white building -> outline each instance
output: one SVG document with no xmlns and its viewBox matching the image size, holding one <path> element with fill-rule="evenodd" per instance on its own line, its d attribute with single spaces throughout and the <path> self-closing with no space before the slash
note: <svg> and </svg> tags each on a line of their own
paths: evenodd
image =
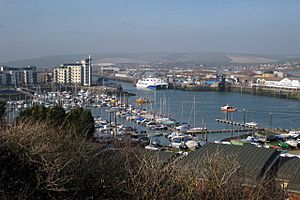
<svg viewBox="0 0 300 200">
<path fill-rule="evenodd" d="M 282 71 L 274 71 L 274 76 L 277 77 L 283 78 L 285 75 Z"/>
<path fill-rule="evenodd" d="M 88 59 L 81 60 L 81 64 L 83 69 L 83 75 L 82 73 L 83 79 L 83 85 L 86 86 L 91 86 L 92 84 L 92 65 L 91 60 L 92 60 L 90 55 L 89 54 Z"/>
<path fill-rule="evenodd" d="M 268 80 L 262 79 L 257 79 L 257 83 L 256 84 L 252 84 L 252 86 L 261 86 L 274 88 L 291 89 L 296 89 L 296 90 L 300 89 L 300 80 L 285 78 L 279 81 Z"/>
<path fill-rule="evenodd" d="M 72 64 L 65 64 L 61 65 L 58 67 L 54 68 L 53 75 L 53 77 L 54 83 L 67 84 L 75 84 L 87 86 L 91 86 L 92 84 L 92 70 L 91 59 L 90 54 L 88 58 L 88 59 L 81 60 L 80 62 Z"/>
</svg>

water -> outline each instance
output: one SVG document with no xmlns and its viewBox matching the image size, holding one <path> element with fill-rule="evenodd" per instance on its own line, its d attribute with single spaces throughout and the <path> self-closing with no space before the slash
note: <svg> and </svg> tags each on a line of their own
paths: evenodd
<svg viewBox="0 0 300 200">
<path fill-rule="evenodd" d="M 175 90 L 138 90 L 130 83 L 113 81 L 122 85 L 124 91 L 130 92 L 136 94 L 137 96 L 128 97 L 131 104 L 135 104 L 135 99 L 139 96 L 148 98 L 153 100 L 156 99 L 156 103 L 145 105 L 144 106 L 157 112 L 162 112 L 174 118 L 178 121 L 185 122 L 198 127 L 202 127 L 202 116 L 204 116 L 205 126 L 209 129 L 231 129 L 231 125 L 219 123 L 214 120 L 217 118 L 225 118 L 227 114 L 220 111 L 220 107 L 227 103 L 238 108 L 237 112 L 230 114 L 229 118 L 233 117 L 234 121 L 243 122 L 244 113 L 243 109 L 246 109 L 246 122 L 254 121 L 263 127 L 270 127 L 270 111 L 272 114 L 272 121 L 271 125 L 273 128 L 278 127 L 289 129 L 295 129 L 300 127 L 300 101 L 274 98 L 270 97 L 249 95 L 247 94 L 223 92 L 195 92 Z M 233 136 L 237 136 L 239 133 L 220 133 L 216 134 L 210 134 L 207 139 L 210 141 L 218 140 Z M 109 120 L 109 114 L 104 110 L 108 109 L 106 107 L 102 108 L 92 108 L 93 114 L 97 115 Z M 124 118 L 117 117 L 117 122 L 123 124 L 136 127 L 140 130 L 144 130 L 144 127 L 133 122 L 126 121 Z M 193 99 L 195 96 L 195 123 L 194 120 L 194 116 Z M 13 112 L 9 112 L 11 119 Z M 234 129 L 239 129 L 242 127 L 234 127 Z M 17 117 L 17 112 L 13 114 Z M 112 121 L 114 118 L 112 115 Z"/>
<path fill-rule="evenodd" d="M 281 99 L 263 96 L 256 96 L 247 94 L 224 92 L 195 92 L 175 90 L 139 90 L 130 83 L 122 82 L 116 82 L 121 84 L 124 91 L 127 91 L 136 94 L 137 96 L 129 98 L 130 102 L 134 104 L 135 100 L 138 96 L 149 98 L 153 100 L 156 99 L 156 104 L 148 105 L 148 107 L 158 112 L 161 111 L 178 120 L 184 122 L 200 127 L 202 126 L 202 116 L 204 116 L 206 127 L 209 129 L 231 129 L 231 125 L 223 124 L 215 121 L 216 118 L 226 118 L 226 113 L 220 111 L 220 106 L 227 104 L 237 107 L 238 111 L 229 115 L 235 121 L 243 122 L 244 114 L 243 109 L 246 109 L 246 122 L 254 121 L 263 127 L 279 127 L 287 129 L 295 129 L 300 127 L 300 101 Z M 221 139 L 225 137 L 232 137 L 231 133 L 223 134 L 212 134 L 209 136 L 209 140 Z M 193 99 L 195 95 L 195 123 L 194 120 Z M 234 127 L 234 129 L 238 129 L 240 127 Z M 272 120 L 270 124 L 270 117 Z M 233 134 L 237 135 L 238 133 Z"/>
</svg>

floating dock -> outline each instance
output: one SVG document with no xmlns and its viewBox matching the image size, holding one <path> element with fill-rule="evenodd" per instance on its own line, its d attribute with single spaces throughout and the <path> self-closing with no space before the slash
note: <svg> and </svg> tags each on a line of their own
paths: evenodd
<svg viewBox="0 0 300 200">
<path fill-rule="evenodd" d="M 225 123 L 227 124 L 231 124 L 237 126 L 245 127 L 255 129 L 257 129 L 257 126 L 250 125 L 234 121 L 230 120 L 222 119 L 216 119 L 217 122 Z"/>
<path fill-rule="evenodd" d="M 222 133 L 230 133 L 235 132 L 233 133 L 242 132 L 251 132 L 262 131 L 266 130 L 262 128 L 256 129 L 252 129 L 248 128 L 246 129 L 228 129 L 212 130 L 191 130 L 187 131 L 187 133 L 194 134 L 205 134 Z"/>
</svg>

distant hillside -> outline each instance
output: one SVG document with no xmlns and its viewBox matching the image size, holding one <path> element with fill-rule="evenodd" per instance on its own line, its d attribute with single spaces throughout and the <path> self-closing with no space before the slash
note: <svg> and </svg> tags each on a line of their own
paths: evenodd
<svg viewBox="0 0 300 200">
<path fill-rule="evenodd" d="M 164 62 L 195 62 L 200 64 L 204 64 L 223 65 L 237 63 L 245 64 L 262 63 L 270 63 L 275 62 L 282 63 L 289 62 L 296 63 L 300 63 L 300 56 L 282 56 L 260 55 L 247 54 L 225 53 L 104 53 L 102 54 L 98 53 L 96 54 L 92 54 L 93 62 L 94 64 L 109 63 L 141 63 Z M 1 65 L 5 65 L 19 67 L 25 66 L 32 65 L 44 68 L 51 68 L 59 65 L 65 63 L 71 63 L 76 62 L 87 57 L 87 54 L 79 54 L 75 55 L 59 55 L 47 56 L 38 58 L 22 60 L 13 61 L 0 64 Z"/>
</svg>

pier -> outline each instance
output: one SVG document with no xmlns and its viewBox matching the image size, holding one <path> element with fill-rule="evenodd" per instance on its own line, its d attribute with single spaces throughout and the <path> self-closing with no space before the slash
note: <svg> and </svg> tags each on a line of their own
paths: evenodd
<svg viewBox="0 0 300 200">
<path fill-rule="evenodd" d="M 236 132 L 234 133 L 239 132 L 252 132 L 261 131 L 265 131 L 265 129 L 263 128 L 255 129 L 251 129 L 247 128 L 249 129 L 228 129 L 212 130 L 188 130 L 187 133 L 192 134 L 205 134 L 222 133 L 229 133 Z"/>
<path fill-rule="evenodd" d="M 250 125 L 243 123 L 238 122 L 230 120 L 222 119 L 216 119 L 217 122 L 225 123 L 227 124 L 231 124 L 237 126 L 245 127 L 249 128 L 256 129 L 256 126 Z"/>
<path fill-rule="evenodd" d="M 260 131 L 266 131 L 266 129 L 264 128 L 257 128 L 256 126 L 250 125 L 243 123 L 238 122 L 224 119 L 216 119 L 217 122 L 229 124 L 236 126 L 245 127 L 241 129 L 228 129 L 210 130 L 188 130 L 187 133 L 192 134 L 205 134 L 222 133 L 236 133 L 240 132 L 243 133 L 248 132 L 248 133 Z"/>
</svg>

